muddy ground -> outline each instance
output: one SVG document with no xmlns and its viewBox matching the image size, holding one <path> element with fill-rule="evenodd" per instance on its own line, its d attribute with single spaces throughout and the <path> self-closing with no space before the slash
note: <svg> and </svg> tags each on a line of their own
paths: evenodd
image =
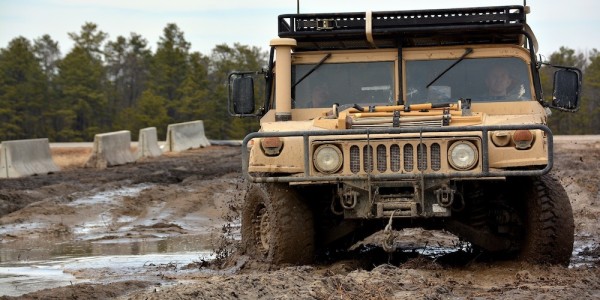
<svg viewBox="0 0 600 300">
<path fill-rule="evenodd" d="M 285 266 L 274 268 L 263 265 L 235 252 L 239 237 L 239 210 L 244 188 L 240 173 L 240 148 L 216 146 L 153 158 L 132 164 L 100 170 L 80 168 L 90 150 L 86 148 L 53 149 L 53 156 L 63 169 L 60 173 L 0 181 L 0 298 L 47 299 L 99 299 L 112 298 L 135 299 L 253 299 L 257 298 L 300 299 L 464 299 L 528 298 L 533 299 L 581 299 L 600 298 L 600 137 L 591 137 L 558 137 L 555 142 L 556 149 L 554 174 L 560 179 L 570 196 L 576 224 L 575 250 L 569 267 L 537 266 L 514 262 L 482 260 L 457 251 L 465 247 L 456 237 L 441 231 L 406 230 L 401 232 L 403 249 L 391 257 L 374 249 L 307 266 Z"/>
</svg>

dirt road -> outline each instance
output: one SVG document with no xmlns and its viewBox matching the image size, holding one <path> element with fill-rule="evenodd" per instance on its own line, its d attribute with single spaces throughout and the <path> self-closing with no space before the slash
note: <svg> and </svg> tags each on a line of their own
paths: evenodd
<svg viewBox="0 0 600 300">
<path fill-rule="evenodd" d="M 457 251 L 458 239 L 446 233 L 409 230 L 401 233 L 410 241 L 402 252 L 389 257 L 374 249 L 365 253 L 353 253 L 334 262 L 322 262 L 309 266 L 270 268 L 235 253 L 239 232 L 239 212 L 244 184 L 241 179 L 239 147 L 212 147 L 151 159 L 133 164 L 101 170 L 79 168 L 88 150 L 73 148 L 52 150 L 64 170 L 60 173 L 0 181 L 0 295 L 21 297 L 25 299 L 60 298 L 91 299 L 117 298 L 132 299 L 244 299 L 267 298 L 310 299 L 382 299 L 399 298 L 451 299 L 471 298 L 600 299 L 600 172 L 600 138 L 556 138 L 555 173 L 566 188 L 573 206 L 576 225 L 575 248 L 570 267 L 534 266 L 516 262 L 492 262 L 464 256 Z"/>
</svg>

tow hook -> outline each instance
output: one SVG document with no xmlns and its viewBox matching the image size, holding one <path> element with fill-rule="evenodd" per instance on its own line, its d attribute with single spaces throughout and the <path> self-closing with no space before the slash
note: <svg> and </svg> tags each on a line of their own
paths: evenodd
<svg viewBox="0 0 600 300">
<path fill-rule="evenodd" d="M 392 223 L 395 211 L 393 211 L 388 222 L 388 223 L 384 229 L 384 238 L 382 242 L 382 249 L 388 253 L 393 253 L 396 251 L 395 242 L 395 237 L 396 237 L 393 230 L 392 229 Z"/>
<path fill-rule="evenodd" d="M 434 193 L 436 195 L 437 203 L 441 206 L 446 208 L 452 206 L 452 205 L 454 201 L 454 195 L 456 191 L 452 189 L 445 185 L 444 185 L 439 189 L 435 190 Z"/>
<path fill-rule="evenodd" d="M 342 194 L 342 198 L 341 196 L 340 201 L 341 206 L 345 209 L 351 210 L 352 208 L 353 210 L 356 205 L 358 196 L 358 192 L 354 191 L 349 191 L 347 192 Z"/>
</svg>

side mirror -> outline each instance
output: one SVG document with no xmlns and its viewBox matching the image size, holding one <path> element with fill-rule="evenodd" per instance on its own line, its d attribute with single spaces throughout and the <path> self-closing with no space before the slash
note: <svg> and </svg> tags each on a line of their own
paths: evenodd
<svg viewBox="0 0 600 300">
<path fill-rule="evenodd" d="M 252 77 L 238 77 L 233 79 L 232 87 L 233 109 L 235 114 L 245 115 L 253 113 L 255 108 L 254 91 L 254 81 Z"/>
<path fill-rule="evenodd" d="M 578 110 L 581 91 L 582 79 L 582 74 L 580 70 L 575 68 L 561 68 L 555 72 L 554 76 L 553 89 L 552 107 L 562 110 L 574 112 Z"/>
<path fill-rule="evenodd" d="M 266 99 L 270 99 L 270 94 L 264 95 L 268 92 L 267 83 L 267 71 L 262 70 L 260 71 L 235 71 L 230 73 L 228 77 L 228 99 L 227 108 L 230 115 L 238 117 L 258 117 L 264 115 L 268 109 L 262 107 L 256 108 L 255 97 L 265 97 L 265 107 L 267 106 Z M 260 92 L 264 90 L 264 93 Z"/>
<path fill-rule="evenodd" d="M 228 75 L 228 110 L 230 115 L 233 116 L 243 117 L 256 116 L 255 111 L 254 76 L 262 72 L 242 72 L 234 71 Z"/>
</svg>

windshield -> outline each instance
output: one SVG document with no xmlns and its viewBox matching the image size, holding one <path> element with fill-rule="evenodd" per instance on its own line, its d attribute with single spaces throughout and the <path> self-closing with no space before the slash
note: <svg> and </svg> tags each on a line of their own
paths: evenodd
<svg viewBox="0 0 600 300">
<path fill-rule="evenodd" d="M 452 59 L 446 60 L 436 60 L 406 61 L 406 98 L 408 103 L 421 103 L 430 102 L 434 103 L 447 102 L 454 102 L 461 98 L 470 99 L 475 102 L 514 101 L 531 99 L 530 80 L 528 66 L 523 60 L 516 58 L 489 58 L 471 59 L 467 58 L 450 69 L 431 85 L 427 87 L 434 79 L 456 61 Z"/>
<path fill-rule="evenodd" d="M 349 104 L 387 105 L 394 103 L 394 61 L 387 62 L 368 62 L 346 63 L 324 64 L 315 69 L 313 73 L 296 85 L 292 92 L 295 108 L 330 107 L 335 103 L 340 105 Z M 315 64 L 295 65 L 292 69 L 292 84 L 295 83 L 313 68 Z"/>
</svg>

